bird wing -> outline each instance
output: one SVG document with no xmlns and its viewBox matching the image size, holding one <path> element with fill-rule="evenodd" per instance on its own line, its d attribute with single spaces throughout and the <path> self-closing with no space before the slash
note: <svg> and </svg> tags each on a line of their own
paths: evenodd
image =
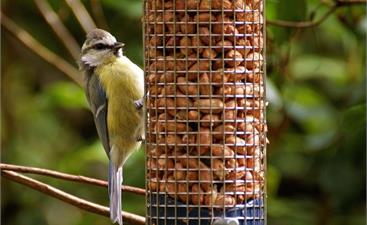
<svg viewBox="0 0 367 225">
<path fill-rule="evenodd" d="M 107 117 L 108 101 L 105 90 L 104 90 L 98 77 L 94 73 L 88 80 L 86 88 L 87 96 L 94 118 L 98 134 L 102 142 L 104 148 L 108 156 L 110 151 L 109 137 L 107 125 Z"/>
</svg>

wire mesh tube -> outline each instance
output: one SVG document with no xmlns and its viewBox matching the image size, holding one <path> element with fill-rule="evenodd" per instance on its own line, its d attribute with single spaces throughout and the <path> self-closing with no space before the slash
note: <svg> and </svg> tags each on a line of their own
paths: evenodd
<svg viewBox="0 0 367 225">
<path fill-rule="evenodd" d="M 144 34 L 146 89 L 147 93 L 146 150 L 147 224 L 232 224 L 262 225 L 266 223 L 265 184 L 266 157 L 265 159 L 266 137 L 265 108 L 264 37 L 263 0 L 144 0 Z"/>
</svg>

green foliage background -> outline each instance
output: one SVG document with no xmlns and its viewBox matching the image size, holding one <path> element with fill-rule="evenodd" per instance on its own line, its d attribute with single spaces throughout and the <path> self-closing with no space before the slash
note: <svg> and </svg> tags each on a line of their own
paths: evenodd
<svg viewBox="0 0 367 225">
<path fill-rule="evenodd" d="M 311 29 L 289 29 L 267 26 L 267 96 L 269 103 L 267 115 L 269 127 L 268 164 L 268 225 L 365 225 L 366 195 L 366 115 L 365 38 L 367 27 L 366 9 L 362 6 L 340 8 L 320 25 Z M 107 158 L 97 137 L 89 110 L 82 90 L 59 71 L 34 54 L 2 27 L 1 42 L 2 148 L 1 162 L 40 167 L 105 179 L 107 174 Z M 45 224 L 56 225 L 87 225 L 109 224 L 109 219 L 85 212 L 59 201 L 17 184 L 2 179 L 2 225 L 37 225 Z M 125 54 L 138 64 L 143 65 L 142 28 L 141 24 L 142 0 L 102 0 L 102 5 L 110 31 L 122 41 L 126 43 Z M 47 47 L 76 66 L 76 64 L 39 13 L 33 1 L 14 0 L 2 0 L 2 11 Z M 317 18 L 326 11 L 326 6 L 318 7 L 320 0 L 267 0 L 266 17 L 271 20 L 279 19 L 299 21 Z M 36 176 L 36 178 L 76 195 L 100 204 L 108 205 L 107 189 Z M 144 187 L 144 155 L 141 149 L 125 165 L 125 184 Z M 61 0 L 49 0 L 52 6 L 79 42 L 83 42 L 85 35 L 65 2 Z M 144 215 L 144 198 L 124 193 L 124 210 Z M 94 1 L 83 1 L 89 12 Z"/>
</svg>

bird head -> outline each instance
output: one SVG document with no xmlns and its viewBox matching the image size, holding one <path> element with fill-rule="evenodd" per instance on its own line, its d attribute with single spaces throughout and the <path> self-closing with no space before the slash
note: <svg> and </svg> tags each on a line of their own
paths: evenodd
<svg viewBox="0 0 367 225">
<path fill-rule="evenodd" d="M 115 37 L 108 32 L 101 29 L 94 29 L 87 34 L 86 39 L 82 47 L 81 53 L 81 57 L 80 59 L 82 66 L 93 67 L 100 65 L 109 61 L 116 57 L 122 56 L 122 49 L 124 45 L 123 43 L 117 41 Z"/>
</svg>

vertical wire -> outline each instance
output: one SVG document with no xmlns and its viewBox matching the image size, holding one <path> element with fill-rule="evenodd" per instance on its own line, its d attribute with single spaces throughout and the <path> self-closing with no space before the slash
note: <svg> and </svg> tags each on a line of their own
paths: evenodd
<svg viewBox="0 0 367 225">
<path fill-rule="evenodd" d="M 247 224 L 248 218 L 248 214 L 247 212 L 249 211 L 247 201 L 248 203 L 248 190 L 249 182 L 247 178 L 247 173 L 249 173 L 250 172 L 248 168 L 248 156 L 247 151 L 246 149 L 244 156 L 245 166 L 244 170 L 245 168 L 244 189 L 244 210 L 246 213 L 244 216 L 244 220 L 245 224 Z M 244 10 L 244 19 L 242 27 L 243 25 L 244 37 L 246 41 L 248 37 L 247 31 L 247 27 L 248 21 L 245 19 L 249 17 L 247 15 L 252 12 L 251 11 L 249 12 L 246 7 L 246 6 L 249 6 L 246 4 Z M 247 124 L 249 123 L 247 120 L 247 94 L 244 100 L 244 105 L 243 103 L 244 111 L 244 128 L 243 133 L 244 133 L 243 137 L 246 137 L 247 133 Z M 244 84 L 245 82 L 245 89 L 247 84 L 247 55 L 245 55 L 243 65 L 245 69 L 246 74 Z M 245 90 L 244 94 L 246 94 L 246 89 Z M 246 54 L 247 50 L 245 50 Z M 246 148 L 247 150 L 247 145 Z"/>
<path fill-rule="evenodd" d="M 255 191 L 256 185 L 254 177 L 255 173 L 255 168 L 256 160 L 255 151 L 256 146 L 254 146 L 254 139 L 251 141 L 253 142 L 252 146 L 248 147 L 253 149 L 252 160 L 253 162 L 251 170 L 252 176 L 252 182 L 251 184 L 253 188 L 252 189 L 252 195 L 255 196 Z M 254 0 L 250 2 L 252 3 L 251 8 L 251 14 L 253 14 L 249 17 L 253 20 L 251 21 L 252 31 L 252 40 L 254 40 L 255 36 L 256 29 L 255 28 L 256 26 L 255 21 L 255 17 Z M 256 212 L 255 214 L 257 208 L 256 205 L 257 205 L 255 201 L 252 205 L 253 216 L 252 221 L 253 219 L 253 223 L 255 223 L 257 217 Z M 250 106 L 252 109 L 253 116 L 255 117 L 254 113 L 256 109 L 255 108 L 255 104 L 253 104 L 252 107 Z M 250 62 L 252 65 L 255 65 L 254 58 L 254 54 L 252 54 L 252 62 Z M 253 42 L 251 52 L 254 53 L 255 51 L 255 47 Z M 253 128 L 251 132 L 252 132 L 252 138 L 254 138 L 254 132 L 255 128 Z M 253 88 L 255 84 L 255 80 L 252 80 L 252 87 L 250 88 Z M 251 100 L 255 102 L 254 96 Z M 255 70 L 254 66 L 253 66 L 252 70 Z"/>
<path fill-rule="evenodd" d="M 147 140 L 149 140 L 147 127 L 148 125 L 147 117 L 145 114 L 144 124 L 146 141 L 145 142 L 145 165 L 146 163 L 145 170 L 145 189 L 147 190 L 145 196 L 145 213 L 147 221 L 151 218 L 150 217 L 151 213 L 148 213 L 148 209 L 150 212 L 151 206 L 148 202 L 148 198 L 150 197 L 150 193 L 151 191 L 149 187 L 150 181 L 150 176 L 149 179 L 147 174 L 151 172 L 147 169 L 152 167 L 147 163 L 148 161 L 150 165 L 149 156 L 149 144 Z M 143 25 L 143 43 L 145 56 L 144 61 L 144 81 L 149 76 L 149 72 L 147 72 L 147 65 L 149 65 L 149 57 L 150 57 L 147 43 L 146 39 L 148 38 L 147 35 L 148 30 L 147 26 L 147 17 L 149 14 L 147 10 L 147 4 L 148 4 L 146 0 L 144 0 L 143 11 L 144 18 Z M 148 98 L 147 91 L 149 89 L 148 82 L 145 82 L 144 88 L 145 92 L 145 98 Z M 145 100 L 146 109 L 148 112 L 147 101 L 147 100 Z M 148 55 L 147 57 L 147 53 L 148 51 Z M 148 64 L 147 62 L 148 59 Z"/>
<path fill-rule="evenodd" d="M 186 55 L 184 53 L 185 61 L 185 76 L 186 86 L 185 91 L 186 89 L 186 96 L 188 96 L 188 77 L 189 66 L 188 57 L 187 55 L 189 51 L 188 49 L 189 45 L 187 47 L 188 41 L 186 41 L 184 51 Z M 188 33 L 188 24 L 187 24 L 189 19 L 188 15 L 188 1 L 185 1 L 184 19 L 183 21 L 185 29 L 185 34 L 181 34 L 183 35 L 179 38 L 181 39 L 184 38 L 188 38 L 187 31 Z M 188 174 L 189 170 L 189 144 L 186 144 L 184 147 L 186 151 L 186 174 Z M 189 224 L 189 200 L 191 199 L 187 199 L 185 207 L 186 215 L 186 220 Z M 186 121 L 188 121 L 188 114 L 189 110 L 188 109 L 190 106 L 187 105 L 186 110 Z M 189 189 L 189 181 L 185 183 L 186 187 L 186 190 L 188 193 Z M 188 135 L 189 124 L 190 123 L 186 122 L 187 127 L 186 129 Z M 180 44 L 180 51 L 182 47 Z M 187 176 L 186 179 L 187 181 Z"/>
<path fill-rule="evenodd" d="M 201 169 L 200 166 L 201 156 L 198 155 L 198 181 L 197 197 L 198 199 L 198 209 L 197 207 L 198 213 L 198 224 L 201 225 L 202 220 L 201 215 L 201 211 L 200 192 L 201 184 L 200 173 Z M 200 20 L 199 16 L 200 12 L 200 3 L 198 0 L 196 7 L 197 14 L 196 19 L 196 27 L 196 33 L 199 34 L 200 28 Z M 197 100 L 202 97 L 202 93 L 200 93 L 200 85 L 204 85 L 200 83 L 200 74 L 198 70 L 197 75 L 197 84 L 196 88 L 197 92 L 197 96 L 195 96 L 197 102 Z M 200 55 L 200 50 L 201 46 L 196 49 L 197 54 L 197 58 L 199 61 Z M 197 40 L 196 42 L 197 46 L 199 46 L 201 42 L 199 37 L 197 35 Z M 198 148 L 201 149 L 201 144 L 199 139 L 199 144 Z M 197 68 L 200 69 L 200 62 L 196 62 L 199 63 Z M 198 137 L 201 135 L 199 134 L 196 136 Z M 200 120 L 200 117 L 197 118 Z M 199 124 L 198 127 L 200 127 Z M 200 150 L 198 151 L 201 152 Z"/>
<path fill-rule="evenodd" d="M 165 115 L 164 119 L 165 121 L 164 133 L 165 147 L 165 152 L 164 150 L 165 158 L 164 172 L 165 174 L 163 176 L 165 184 L 165 190 L 163 190 L 164 196 L 164 206 L 163 204 L 164 212 L 164 224 L 167 225 L 167 214 L 168 196 L 167 191 L 169 191 L 167 187 L 170 185 L 169 180 L 168 159 L 169 151 L 168 147 L 169 147 L 167 142 L 169 135 L 169 133 L 167 129 L 168 119 L 168 112 L 173 109 L 171 109 L 169 104 L 167 104 L 167 100 L 170 99 L 167 95 L 166 93 L 164 97 L 165 101 L 165 105 L 166 104 L 164 113 Z M 165 2 L 166 1 L 162 0 L 162 12 L 163 22 L 162 20 L 163 26 L 162 41 L 163 63 L 163 71 L 162 76 L 164 76 L 164 83 L 166 83 L 167 79 L 166 75 L 167 73 L 167 60 L 165 44 L 166 42 L 166 24 L 167 26 L 166 15 Z"/>
<path fill-rule="evenodd" d="M 213 196 L 214 186 L 213 165 L 213 161 L 212 146 L 212 138 L 213 140 L 212 134 L 212 130 L 211 123 L 209 120 L 209 140 L 210 140 L 209 147 L 210 151 L 209 150 L 210 158 L 210 185 L 212 193 L 211 192 L 212 196 L 211 197 Z M 214 35 L 212 29 L 211 16 L 212 18 L 212 1 L 210 1 L 209 6 L 209 19 L 208 23 L 209 31 L 209 46 L 207 46 L 207 49 L 209 49 L 209 53 L 212 48 L 212 42 Z M 209 97 L 209 119 L 210 121 L 211 120 L 213 115 L 212 106 L 212 94 L 210 94 Z M 213 76 L 212 75 L 212 68 L 210 56 L 208 60 L 209 62 L 209 77 Z M 210 81 L 210 86 L 212 86 L 211 82 L 211 78 Z M 212 212 L 213 210 L 213 202 L 212 205 Z M 205 148 L 208 148 L 208 146 L 205 146 Z M 212 215 L 214 215 L 213 212 Z"/>
<path fill-rule="evenodd" d="M 188 29 L 189 16 L 188 12 L 187 3 L 186 1 L 185 8 L 184 20 L 183 20 L 185 28 L 185 32 L 182 32 L 183 37 L 181 37 L 186 39 L 184 40 L 189 40 Z M 186 211 L 187 219 L 188 223 L 190 223 L 189 216 L 189 208 L 190 200 L 189 196 L 190 188 L 190 182 L 186 177 L 186 194 Z M 187 99 L 188 99 L 186 107 L 186 121 L 188 120 L 188 116 L 189 100 L 190 99 L 189 94 L 189 83 L 188 74 L 186 71 L 185 78 L 185 94 Z M 184 46 L 184 52 L 186 68 L 188 71 L 189 59 L 189 54 L 191 46 L 188 45 L 189 41 L 186 41 L 186 46 Z M 187 155 L 189 155 L 190 147 L 188 143 L 187 143 L 185 147 L 186 149 Z M 187 171 L 189 171 L 189 167 L 187 167 Z M 185 173 L 188 174 L 188 172 Z"/>
<path fill-rule="evenodd" d="M 145 82 L 145 102 L 144 100 L 145 108 L 145 144 L 145 161 L 146 165 L 145 170 L 145 190 L 147 190 L 145 197 L 145 216 L 147 220 L 151 222 L 152 208 L 150 196 L 152 191 L 149 187 L 152 178 L 150 174 L 151 172 L 152 164 L 151 166 L 150 154 L 149 152 L 151 147 L 150 144 L 151 137 L 150 128 L 148 131 L 148 110 L 148 104 L 147 106 L 149 96 L 148 95 L 148 91 L 150 87 L 150 82 Z M 145 69 L 144 80 L 146 81 L 146 79 L 150 74 L 149 70 L 150 60 L 149 48 L 150 48 L 149 42 L 150 26 L 147 18 L 149 15 L 149 9 L 147 0 L 144 0 L 143 6 L 144 16 L 143 45 L 145 50 L 144 71 Z M 149 198 L 149 204 L 147 203 Z M 149 162 L 149 165 L 146 163 Z M 145 53 L 148 52 L 148 54 Z M 149 179 L 148 177 L 149 174 Z M 149 214 L 148 212 L 149 209 Z"/>
<path fill-rule="evenodd" d="M 247 13 L 248 13 L 246 8 L 247 4 L 245 3 L 244 7 L 243 12 L 242 12 L 244 16 L 241 26 L 243 26 L 243 34 L 242 34 L 245 41 L 244 45 L 244 54 L 245 52 L 243 65 L 244 67 L 244 96 L 244 102 L 242 106 L 243 108 L 243 117 L 241 122 L 244 123 L 243 137 L 246 137 L 247 133 L 246 128 L 248 123 L 246 119 L 247 115 L 247 109 L 246 105 L 247 97 L 246 93 L 247 81 L 247 68 L 246 70 L 247 46 L 246 47 L 247 40 L 246 17 Z M 243 220 L 246 225 L 248 211 L 247 206 L 247 189 L 248 185 L 246 175 L 247 171 L 248 173 L 247 166 L 248 168 L 247 161 L 247 151 L 245 151 L 244 159 L 245 165 L 244 172 L 245 170 L 244 191 L 243 196 L 244 194 L 244 202 L 242 202 L 245 214 L 243 216 Z"/>
<path fill-rule="evenodd" d="M 154 195 L 156 199 L 155 202 L 156 214 L 155 219 L 158 224 L 159 218 L 159 191 L 161 183 L 159 177 L 160 169 L 159 171 L 158 160 L 159 157 L 157 153 L 155 156 L 155 172 L 157 183 L 157 188 L 155 191 Z M 154 33 L 152 37 L 157 41 L 154 44 L 155 53 L 154 58 L 155 61 L 151 63 L 155 63 L 155 74 L 159 74 L 158 71 L 158 67 L 157 44 L 158 37 L 157 30 L 157 6 L 154 6 L 156 7 L 152 8 L 153 11 Z M 157 78 L 155 81 L 154 88 L 156 89 L 154 98 L 155 105 L 157 105 L 158 97 L 158 89 Z M 158 143 L 159 143 L 159 137 L 156 133 L 155 138 L 155 144 L 156 152 L 160 147 Z M 158 109 L 154 109 L 156 121 L 157 119 L 158 121 Z M 151 2 L 153 7 L 153 3 L 154 2 Z M 157 2 L 156 0 L 155 3 Z"/>
<path fill-rule="evenodd" d="M 176 54 L 176 46 L 177 48 L 176 41 L 176 0 L 173 0 L 173 10 L 174 18 L 173 33 L 171 38 L 173 38 L 173 52 L 174 60 L 173 77 L 174 77 L 173 81 L 176 85 L 177 75 L 177 71 Z M 177 163 L 177 149 L 181 147 L 177 147 L 177 142 L 175 142 L 176 145 L 174 149 L 174 171 L 173 171 L 175 179 L 174 188 L 175 203 L 174 208 L 174 216 L 176 219 L 178 214 L 177 212 L 179 209 L 177 205 L 177 201 L 178 197 L 177 194 L 178 190 L 177 186 L 177 175 L 179 171 L 175 171 L 181 169 L 176 167 Z M 175 117 L 174 120 L 175 127 L 174 134 L 177 135 L 177 117 Z M 176 97 L 174 100 L 174 104 L 176 107 L 177 102 Z M 173 224 L 177 225 L 177 218 Z M 175 106 L 175 115 L 177 115 L 177 111 Z M 178 88 L 174 84 L 174 89 Z"/>
<path fill-rule="evenodd" d="M 236 22 L 237 22 L 235 6 L 233 6 L 233 21 L 232 26 L 234 27 L 233 34 L 233 43 L 235 51 L 234 57 L 233 62 L 234 60 L 234 69 L 233 67 L 234 72 L 235 73 L 231 75 L 234 77 L 234 85 L 232 86 L 234 91 L 233 93 L 234 97 L 234 102 L 235 102 L 233 111 L 234 111 L 235 118 L 234 116 L 235 131 L 235 154 L 234 158 L 237 163 L 237 159 L 238 147 L 237 145 L 238 129 L 238 123 L 237 119 L 238 115 L 238 105 L 236 89 L 237 89 L 237 59 L 236 55 L 238 50 L 237 41 L 237 36 L 238 36 L 235 31 L 236 31 Z M 236 187 L 237 183 L 237 178 L 235 174 L 234 186 Z M 234 192 L 235 200 L 237 196 L 237 191 L 235 188 Z M 235 165 L 234 172 L 237 173 L 237 169 L 236 164 Z"/>
<path fill-rule="evenodd" d="M 259 4 L 260 4 L 259 8 L 261 9 L 261 5 L 262 5 L 262 9 L 261 13 L 263 17 L 262 35 L 263 41 L 259 38 L 259 45 L 262 44 L 262 48 L 263 60 L 262 73 L 260 74 L 263 85 L 264 93 L 263 91 L 264 107 L 264 119 L 263 117 L 264 126 L 263 130 L 264 136 L 264 145 L 263 152 L 264 158 L 262 164 L 263 162 L 264 168 L 264 192 L 262 195 L 263 202 L 264 218 L 264 224 L 267 225 L 267 171 L 267 137 L 266 108 L 266 95 L 267 97 L 266 90 L 266 37 L 266 17 L 265 19 L 266 13 L 265 15 L 266 9 L 266 2 L 263 0 L 261 0 Z"/>
<path fill-rule="evenodd" d="M 220 69 L 220 70 L 222 74 L 222 87 L 223 93 L 222 93 L 223 111 L 223 117 L 222 117 L 224 121 L 227 120 L 226 116 L 226 112 L 227 108 L 225 98 L 224 92 L 225 86 L 225 79 L 224 79 L 226 75 L 225 72 L 225 51 L 224 46 L 225 34 L 224 30 L 225 26 L 225 15 L 223 5 L 224 7 L 224 0 L 221 0 L 221 7 L 220 9 L 221 17 L 217 17 L 222 19 L 221 21 L 217 21 L 221 23 L 221 28 L 222 28 L 219 34 L 222 39 L 222 56 L 221 61 L 222 65 Z M 223 138 L 224 142 L 223 144 L 224 146 L 226 141 L 225 134 L 225 128 L 223 125 L 223 131 L 222 129 L 223 134 Z M 225 198 L 223 201 L 223 216 L 224 218 L 226 213 L 225 211 L 224 204 Z M 223 159 L 224 157 L 224 152 L 223 150 L 222 157 Z M 225 122 L 222 124 L 225 125 Z M 224 192 L 225 194 L 225 190 L 224 188 Z M 222 185 L 225 186 L 225 184 Z"/>
<path fill-rule="evenodd" d="M 264 175 L 263 179 L 264 179 L 263 189 L 263 193 L 261 194 L 262 202 L 262 208 L 264 213 L 263 216 L 264 224 L 266 225 L 267 223 L 267 196 L 266 198 L 267 190 L 267 153 L 266 146 L 267 142 L 266 139 L 267 135 L 266 112 L 266 61 L 266 46 L 265 42 L 266 38 L 266 29 L 265 8 L 265 1 L 261 0 L 259 4 L 259 12 L 260 10 L 259 16 L 262 16 L 262 28 L 259 32 L 263 33 L 262 34 L 263 41 L 261 43 L 261 39 L 259 36 L 259 45 L 264 45 L 258 47 L 262 48 L 263 62 L 262 68 L 260 68 L 261 73 L 260 75 L 261 77 L 260 82 L 262 82 L 261 86 L 260 84 L 260 89 L 262 84 L 263 88 L 263 95 L 262 99 L 264 102 L 263 110 L 264 115 L 262 121 L 263 125 L 263 129 L 262 132 L 264 136 L 263 137 L 264 145 L 262 150 L 263 152 L 263 159 L 261 163 L 263 164 Z M 263 6 L 262 8 L 260 7 Z"/>
</svg>

